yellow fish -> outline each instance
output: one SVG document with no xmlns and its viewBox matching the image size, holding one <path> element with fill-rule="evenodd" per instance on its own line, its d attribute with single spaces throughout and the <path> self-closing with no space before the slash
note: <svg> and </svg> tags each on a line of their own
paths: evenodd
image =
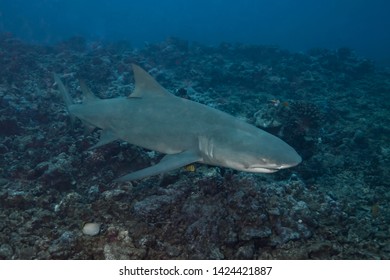
<svg viewBox="0 0 390 280">
<path fill-rule="evenodd" d="M 189 172 L 195 172 L 196 170 L 196 169 L 195 165 L 191 164 L 186 166 L 185 165 L 184 169 Z"/>
</svg>

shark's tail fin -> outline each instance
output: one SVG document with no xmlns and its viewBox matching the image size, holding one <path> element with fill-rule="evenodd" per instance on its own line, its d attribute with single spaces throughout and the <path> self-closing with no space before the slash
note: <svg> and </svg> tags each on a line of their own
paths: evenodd
<svg viewBox="0 0 390 280">
<path fill-rule="evenodd" d="M 72 124 L 74 123 L 75 117 L 70 113 L 69 108 L 73 103 L 73 101 L 68 91 L 59 77 L 59 75 L 55 73 L 54 74 L 54 79 L 57 86 L 66 105 L 67 110 L 71 118 Z"/>
<path fill-rule="evenodd" d="M 70 96 L 68 92 L 68 91 L 59 77 L 57 73 L 56 75 L 54 72 L 54 78 L 56 85 L 57 85 L 63 99 L 68 109 L 69 107 L 69 106 L 73 104 L 72 98 Z"/>
</svg>

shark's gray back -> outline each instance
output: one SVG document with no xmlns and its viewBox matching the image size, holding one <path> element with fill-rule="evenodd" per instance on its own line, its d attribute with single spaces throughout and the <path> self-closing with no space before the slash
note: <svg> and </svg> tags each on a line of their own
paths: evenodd
<svg viewBox="0 0 390 280">
<path fill-rule="evenodd" d="M 137 98 L 119 98 L 104 100 L 97 100 L 89 104 L 77 105 L 73 105 L 72 113 L 81 119 L 90 122 L 89 119 L 93 120 L 93 123 L 104 130 L 109 130 L 116 134 L 120 139 L 145 148 L 150 149 L 169 154 L 175 153 L 190 149 L 198 145 L 199 138 L 206 135 L 209 137 L 222 137 L 232 131 L 239 130 L 258 133 L 260 130 L 228 114 L 196 102 L 172 96 L 160 96 Z M 160 139 L 155 139 L 157 134 Z M 77 106 L 80 106 L 80 110 L 77 110 Z"/>
</svg>

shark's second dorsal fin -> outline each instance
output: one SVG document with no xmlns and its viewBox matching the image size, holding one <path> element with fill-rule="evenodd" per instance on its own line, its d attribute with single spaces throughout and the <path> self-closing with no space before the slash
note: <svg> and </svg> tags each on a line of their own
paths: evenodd
<svg viewBox="0 0 390 280">
<path fill-rule="evenodd" d="M 98 99 L 89 88 L 86 84 L 84 80 L 80 80 L 79 82 L 80 84 L 80 88 L 84 95 L 85 100 L 86 102 L 91 101 Z"/>
<path fill-rule="evenodd" d="M 134 64 L 132 64 L 133 71 L 134 73 L 135 87 L 134 91 L 130 94 L 130 98 L 138 97 L 139 98 L 145 97 L 162 96 L 172 96 L 172 94 L 170 93 L 157 82 L 153 77 L 140 67 Z"/>
</svg>

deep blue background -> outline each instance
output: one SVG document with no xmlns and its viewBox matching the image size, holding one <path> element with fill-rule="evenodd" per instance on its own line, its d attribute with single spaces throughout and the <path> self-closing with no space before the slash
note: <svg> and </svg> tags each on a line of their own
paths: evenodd
<svg viewBox="0 0 390 280">
<path fill-rule="evenodd" d="M 51 43 L 76 35 L 82 35 L 92 40 L 128 40 L 135 46 L 142 46 L 145 41 L 152 42 L 164 40 L 167 36 L 175 36 L 192 41 L 196 41 L 207 44 L 217 44 L 223 41 L 234 42 L 267 44 L 276 45 L 294 51 L 304 51 L 313 47 L 333 48 L 350 47 L 354 49 L 361 55 L 384 62 L 390 62 L 390 0 L 215 0 L 110 0 L 0 0 L 0 32 L 10 32 L 28 41 L 42 43 Z"/>
</svg>

